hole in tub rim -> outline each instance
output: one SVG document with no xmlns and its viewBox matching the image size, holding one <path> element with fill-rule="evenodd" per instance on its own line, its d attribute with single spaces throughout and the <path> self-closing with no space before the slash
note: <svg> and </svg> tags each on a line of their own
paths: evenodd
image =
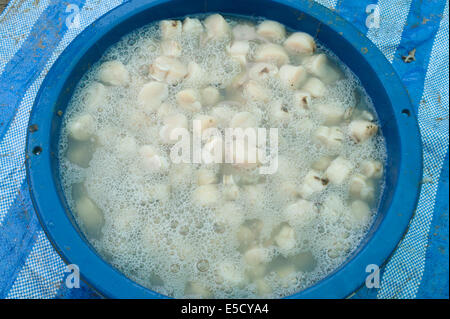
<svg viewBox="0 0 450 319">
<path fill-rule="evenodd" d="M 98 41 L 108 42 L 113 37 L 119 38 L 134 28 L 142 26 L 135 17 L 151 13 L 147 23 L 166 18 L 217 12 L 227 15 L 256 16 L 279 21 L 291 28 L 307 32 L 315 36 L 339 57 L 356 74 L 375 103 L 376 94 L 371 93 L 367 78 L 375 74 L 374 86 L 383 91 L 387 116 L 378 112 L 379 108 L 375 105 L 382 124 L 383 133 L 390 132 L 397 151 L 388 150 L 388 167 L 385 171 L 393 175 L 389 192 L 383 191 L 381 202 L 383 214 L 378 216 L 367 236 L 353 254 L 337 269 L 310 287 L 285 298 L 343 298 L 348 296 L 363 284 L 367 275 L 365 266 L 372 264 L 382 266 L 394 250 L 405 232 L 415 209 L 418 198 L 422 173 L 422 156 L 420 136 L 416 116 L 405 117 L 401 109 L 413 110 L 407 93 L 391 65 L 371 42 L 349 23 L 335 13 L 312 1 L 296 2 L 277 0 L 247 0 L 236 3 L 225 3 L 219 0 L 208 1 L 194 0 L 187 3 L 180 0 L 156 1 L 149 3 L 144 0 L 132 0 L 106 13 L 82 32 L 57 59 L 44 81 L 37 95 L 30 117 L 30 123 L 39 123 L 39 130 L 27 136 L 26 155 L 26 168 L 32 201 L 44 230 L 54 247 L 65 261 L 79 265 L 82 279 L 102 295 L 111 298 L 169 298 L 134 282 L 103 260 L 82 235 L 69 210 L 59 183 L 59 172 L 57 150 L 61 120 L 61 112 L 68 105 L 61 105 L 60 97 L 68 93 L 67 83 L 73 80 L 74 69 L 87 52 L 102 54 Z M 351 59 L 357 59 L 363 68 L 368 69 L 368 74 L 359 73 Z M 341 41 L 331 45 L 321 39 L 331 34 Z M 32 148 L 37 145 L 44 146 L 41 155 L 32 157 Z M 126 23 L 128 30 L 120 30 Z M 305 20 L 309 23 L 298 28 Z"/>
</svg>

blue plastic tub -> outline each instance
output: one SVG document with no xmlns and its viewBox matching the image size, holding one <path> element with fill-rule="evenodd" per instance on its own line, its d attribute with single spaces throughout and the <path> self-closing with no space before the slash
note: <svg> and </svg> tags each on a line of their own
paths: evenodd
<svg viewBox="0 0 450 319">
<path fill-rule="evenodd" d="M 86 240 L 74 220 L 66 202 L 60 182 L 57 150 L 62 117 L 74 90 L 81 77 L 101 56 L 105 50 L 129 32 L 153 21 L 170 18 L 180 18 L 187 15 L 218 12 L 225 15 L 240 15 L 252 17 L 263 17 L 281 22 L 291 29 L 308 32 L 336 54 L 358 76 L 374 103 L 382 126 L 382 131 L 387 141 L 386 185 L 376 219 L 366 238 L 348 260 L 331 274 L 311 287 L 288 298 L 345 298 L 365 283 L 366 266 L 370 264 L 383 265 L 399 243 L 415 210 L 419 192 L 422 173 L 422 155 L 418 125 L 407 93 L 394 70 L 379 50 L 362 34 L 338 15 L 312 1 L 252 0 L 229 1 L 211 0 L 174 0 L 158 1 L 132 0 L 107 13 L 82 32 L 59 57 L 45 79 L 37 96 L 30 118 L 30 125 L 37 124 L 38 130 L 29 130 L 27 141 L 27 173 L 33 202 L 45 232 L 58 252 L 67 263 L 76 264 L 80 267 L 82 278 L 104 296 L 112 298 L 167 298 L 130 280 L 102 259 Z"/>
</svg>

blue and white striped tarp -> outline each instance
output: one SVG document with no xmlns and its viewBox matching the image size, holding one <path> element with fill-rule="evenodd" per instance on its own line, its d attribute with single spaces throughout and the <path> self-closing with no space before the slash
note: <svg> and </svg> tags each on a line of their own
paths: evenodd
<svg viewBox="0 0 450 319">
<path fill-rule="evenodd" d="M 315 0 L 332 9 L 349 21 L 377 45 L 399 74 L 409 92 L 418 117 L 422 138 L 424 154 L 424 181 L 416 214 L 406 235 L 397 250 L 383 270 L 380 289 L 362 289 L 354 296 L 361 298 L 393 298 L 448 297 L 448 162 L 449 92 L 448 47 L 449 35 L 448 0 L 394 0 Z M 64 48 L 86 27 L 106 12 L 126 1 L 72 0 L 66 2 L 55 0 L 12 0 L 0 16 L 0 298 L 96 298 L 97 294 L 85 285 L 78 289 L 69 289 L 63 284 L 65 275 L 65 264 L 53 249 L 40 226 L 32 206 L 25 177 L 24 152 L 27 122 L 34 99 L 47 72 Z M 79 24 L 73 24 L 69 29 L 65 21 L 74 11 L 67 5 L 75 5 L 79 10 Z M 415 61 L 406 63 L 401 59 L 415 48 Z M 441 240 L 437 241 L 432 235 L 439 235 Z M 438 245 L 439 253 L 435 253 L 434 245 Z M 439 274 L 439 281 L 433 278 Z"/>
</svg>

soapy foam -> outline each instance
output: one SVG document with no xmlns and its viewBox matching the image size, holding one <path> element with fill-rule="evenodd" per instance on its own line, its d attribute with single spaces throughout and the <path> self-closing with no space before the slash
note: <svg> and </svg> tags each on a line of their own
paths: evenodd
<svg viewBox="0 0 450 319">
<path fill-rule="evenodd" d="M 329 185 L 310 199 L 319 211 L 310 223 L 295 228 L 296 247 L 286 252 L 276 246 L 273 239 L 286 222 L 283 212 L 287 202 L 281 190 L 284 182 L 291 182 L 298 187 L 314 162 L 323 156 L 334 158 L 339 155 L 349 160 L 355 168 L 353 172 L 360 173 L 360 163 L 366 159 L 385 160 L 384 138 L 379 134 L 365 143 L 355 144 L 347 134 L 348 120 L 337 124 L 345 133 L 343 147 L 339 151 L 329 150 L 312 142 L 312 134 L 324 121 L 313 111 L 306 114 L 293 104 L 293 91 L 281 84 L 279 80 L 270 78 L 262 82 L 271 99 L 282 103 L 293 119 L 279 129 L 279 153 L 286 161 L 286 165 L 281 164 L 276 174 L 262 177 L 263 184 L 251 184 L 245 177 L 235 178 L 240 190 L 236 204 L 245 226 L 255 238 L 247 247 L 238 240 L 241 228 L 220 224 L 215 217 L 226 201 L 221 194 L 217 204 L 210 207 L 199 207 L 192 202 L 191 194 L 197 189 L 195 171 L 206 165 L 190 164 L 183 170 L 173 163 L 168 172 L 150 173 L 142 170 L 137 152 L 124 154 L 120 142 L 132 136 L 138 146 L 149 144 L 155 146 L 160 154 L 168 157 L 171 145 L 157 144 L 159 131 L 164 122 L 156 113 L 143 113 L 136 101 L 141 86 L 150 81 L 148 65 L 161 54 L 159 24 L 151 24 L 128 35 L 107 51 L 102 59 L 84 77 L 74 95 L 66 112 L 60 144 L 61 178 L 68 202 L 75 212 L 77 198 L 87 194 L 103 212 L 105 221 L 101 238 L 87 237 L 103 257 L 133 280 L 156 291 L 176 297 L 282 297 L 306 288 L 322 278 L 341 264 L 358 245 L 371 223 L 358 228 L 345 227 L 345 217 L 350 208 L 349 184 Z M 181 83 L 169 87 L 168 105 L 186 116 L 192 124 L 193 114 L 178 107 L 174 95 L 186 87 L 199 89 L 212 85 L 221 90 L 223 102 L 234 98 L 239 103 L 227 103 L 234 112 L 248 111 L 261 117 L 259 127 L 274 127 L 266 103 L 247 101 L 229 87 L 235 78 L 245 70 L 225 50 L 229 40 L 204 42 L 200 36 L 183 36 L 177 39 L 183 48 L 180 60 L 186 65 L 193 60 L 206 70 L 207 81 L 203 83 Z M 337 103 L 345 109 L 356 107 L 368 110 L 375 116 L 371 102 L 364 92 L 355 76 L 328 51 L 319 45 L 318 51 L 323 52 L 338 65 L 344 77 L 328 88 L 328 95 L 313 100 L 312 110 L 320 103 Z M 68 124 L 78 115 L 86 112 L 93 116 L 96 124 L 96 136 L 90 141 L 93 151 L 85 168 L 70 162 L 68 152 L 77 145 L 68 136 Z M 130 73 L 130 83 L 125 87 L 106 87 L 105 101 L 87 112 L 88 89 L 98 81 L 97 74 L 101 63 L 119 59 Z M 243 261 L 243 253 L 254 244 L 266 248 L 270 261 L 262 267 L 250 267 Z M 330 196 L 336 196 L 344 203 L 335 216 L 323 213 L 324 204 Z M 265 280 L 271 292 L 259 295 L 255 279 Z M 230 167 L 215 164 L 206 167 L 214 170 L 221 182 L 223 171 L 230 171 Z M 221 272 L 223 262 L 235 265 L 229 278 Z M 176 173 L 186 174 L 183 183 L 171 183 L 171 175 Z M 248 62 L 253 63 L 251 58 L 260 39 L 251 44 Z M 307 117 L 313 127 L 304 131 L 299 130 Z M 376 179 L 375 186 L 378 195 L 382 190 L 382 183 Z M 292 62 L 302 63 L 303 57 L 290 56 Z M 210 114 L 212 107 L 203 107 L 201 114 Z M 230 27 L 243 22 L 229 18 Z M 159 193 L 169 188 L 170 198 Z M 378 200 L 370 204 L 374 215 Z M 219 191 L 226 186 L 218 184 Z"/>
</svg>

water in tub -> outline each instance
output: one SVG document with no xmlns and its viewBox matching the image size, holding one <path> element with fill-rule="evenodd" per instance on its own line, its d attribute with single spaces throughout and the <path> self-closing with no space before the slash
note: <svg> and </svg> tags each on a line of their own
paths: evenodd
<svg viewBox="0 0 450 319">
<path fill-rule="evenodd" d="M 306 33 L 289 31 L 277 22 L 265 20 L 248 20 L 211 15 L 204 17 L 154 23 L 129 34 L 108 50 L 80 82 L 65 114 L 59 149 L 61 178 L 67 200 L 86 237 L 104 258 L 131 279 L 153 290 L 173 297 L 218 298 L 276 298 L 289 295 L 309 287 L 341 265 L 357 247 L 373 221 L 382 188 L 385 145 L 371 101 L 352 72 L 333 55 Z M 238 163 L 174 163 L 169 154 L 177 141 L 172 134 L 175 128 L 193 129 L 193 120 L 198 120 L 202 129 L 215 128 L 222 133 L 227 128 L 278 128 L 278 168 L 274 174 L 261 174 L 259 162 L 251 163 L 237 150 L 234 155 L 245 159 Z M 212 137 L 201 141 L 202 145 L 217 141 Z"/>
</svg>

